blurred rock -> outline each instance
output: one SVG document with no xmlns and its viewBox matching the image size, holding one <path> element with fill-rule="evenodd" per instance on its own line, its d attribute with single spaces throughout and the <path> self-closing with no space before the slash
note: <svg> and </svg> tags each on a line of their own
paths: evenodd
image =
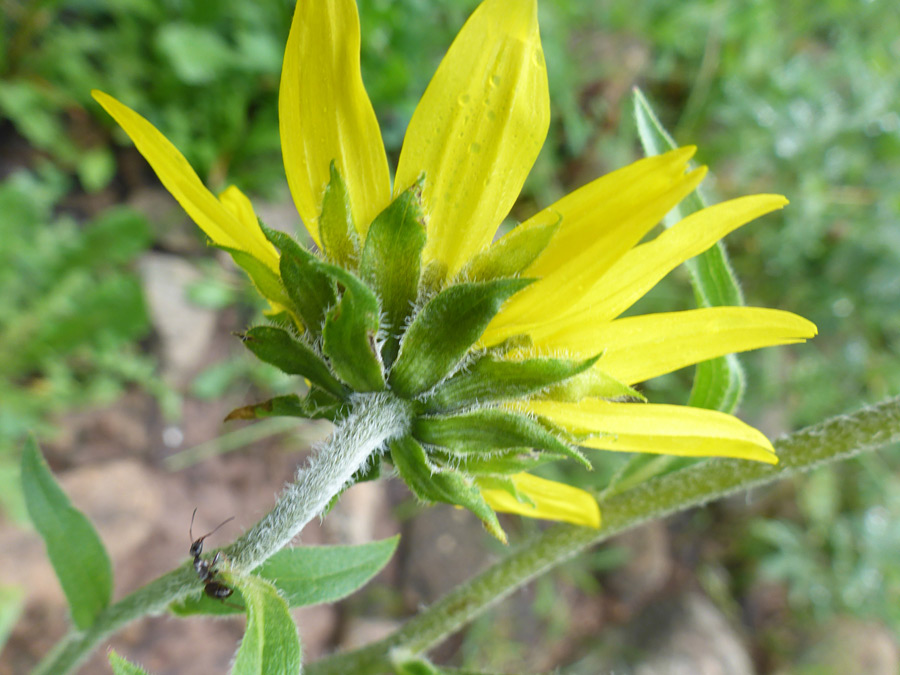
<svg viewBox="0 0 900 675">
<path fill-rule="evenodd" d="M 142 257 L 139 263 L 140 272 L 152 322 L 161 339 L 162 357 L 165 379 L 178 388 L 184 387 L 198 371 L 198 367 L 212 342 L 216 326 L 216 313 L 212 310 L 196 306 L 188 300 L 187 291 L 191 283 L 199 280 L 201 276 L 190 263 L 179 257 L 156 253 L 149 253 Z"/>
<path fill-rule="evenodd" d="M 689 592 L 671 600 L 651 605 L 628 630 L 631 634 L 630 642 L 644 655 L 633 666 L 634 675 L 753 675 L 755 671 L 750 658 L 740 638 L 720 611 L 706 597 L 695 592 Z"/>
</svg>

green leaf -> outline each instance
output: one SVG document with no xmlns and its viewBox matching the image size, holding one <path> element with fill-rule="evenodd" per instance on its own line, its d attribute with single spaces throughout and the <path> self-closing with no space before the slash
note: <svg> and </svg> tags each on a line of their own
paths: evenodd
<svg viewBox="0 0 900 675">
<path fill-rule="evenodd" d="M 412 654 L 402 649 L 393 649 L 390 654 L 390 659 L 395 675 L 441 675 L 442 671 L 424 657 Z"/>
<path fill-rule="evenodd" d="M 105 188 L 116 174 L 116 162 L 110 149 L 104 146 L 84 150 L 76 165 L 76 169 L 80 183 L 87 192 L 92 193 Z"/>
<path fill-rule="evenodd" d="M 481 495 L 480 490 L 455 471 L 439 471 L 429 463 L 424 449 L 416 440 L 408 435 L 390 442 L 391 460 L 403 480 L 419 500 L 426 502 L 440 502 L 461 506 L 468 509 L 480 518 L 490 533 L 501 541 L 506 542 L 506 536 L 499 524 L 496 515 Z"/>
<path fill-rule="evenodd" d="M 609 485 L 602 491 L 601 499 L 607 499 L 627 491 L 653 478 L 666 475 L 700 462 L 709 460 L 705 458 L 699 458 L 667 455 L 645 454 L 638 453 L 631 456 L 610 481 Z"/>
<path fill-rule="evenodd" d="M 319 222 L 319 231 L 324 251 L 329 261 L 347 269 L 355 269 L 359 255 L 359 241 L 353 221 L 347 188 L 333 160 L 330 166 L 330 181 L 324 192 L 322 210 Z"/>
<path fill-rule="evenodd" d="M 397 355 L 400 337 L 417 297 L 419 282 L 422 250 L 426 240 L 424 217 L 421 206 L 421 183 L 416 183 L 395 199 L 373 222 L 368 232 L 360 264 L 360 275 L 374 290 L 380 299 L 385 318 L 387 338 L 382 348 L 382 356 L 386 367 L 390 367 Z"/>
<path fill-rule="evenodd" d="M 543 223 L 533 226 L 518 226 L 488 248 L 474 256 L 465 267 L 459 277 L 474 281 L 483 281 L 516 276 L 524 271 L 545 249 L 558 229 L 561 222 L 561 217 L 554 223 Z"/>
<path fill-rule="evenodd" d="M 260 359 L 278 368 L 287 374 L 301 375 L 340 399 L 346 398 L 348 392 L 342 384 L 335 379 L 325 361 L 307 345 L 291 336 L 286 330 L 270 326 L 256 326 L 247 331 L 242 338 L 244 345 Z"/>
<path fill-rule="evenodd" d="M 576 402 L 589 397 L 612 399 L 633 399 L 646 401 L 645 397 L 637 390 L 619 381 L 600 370 L 594 369 L 588 369 L 536 396 L 536 398 L 570 402 Z"/>
<path fill-rule="evenodd" d="M 276 397 L 260 403 L 242 407 L 234 410 L 226 416 L 225 421 L 240 419 L 259 419 L 282 416 L 291 417 L 299 417 L 309 419 L 327 419 L 334 422 L 342 414 L 344 407 L 343 403 L 317 387 L 313 387 L 305 397 L 301 399 L 298 395 L 287 395 Z"/>
<path fill-rule="evenodd" d="M 381 391 L 384 387 L 384 375 L 377 343 L 380 313 L 378 299 L 369 287 L 353 274 L 336 266 L 320 263 L 317 267 L 337 282 L 342 291 L 338 303 L 328 312 L 323 331 L 323 351 L 330 360 L 335 373 L 356 392 Z"/>
<path fill-rule="evenodd" d="M 525 415 L 497 408 L 487 408 L 459 414 L 418 417 L 413 421 L 412 432 L 414 437 L 421 442 L 440 446 L 458 454 L 485 453 L 512 448 L 528 447 L 547 451 L 575 459 L 591 470 L 592 466 L 585 457 L 535 420 Z"/>
<path fill-rule="evenodd" d="M 440 385 L 423 403 L 427 412 L 440 412 L 467 407 L 477 403 L 519 399 L 566 380 L 590 368 L 596 362 L 597 357 L 577 361 L 565 359 L 543 358 L 520 360 L 502 360 L 486 355 L 466 369 L 455 374 Z"/>
<path fill-rule="evenodd" d="M 270 580 L 279 588 L 291 607 L 296 607 L 335 602 L 353 593 L 370 581 L 389 561 L 400 541 L 398 535 L 387 539 L 356 546 L 320 546 L 283 549 L 268 559 L 258 570 L 259 575 Z"/>
<path fill-rule="evenodd" d="M 139 666 L 133 664 L 117 654 L 114 650 L 109 652 L 108 658 L 114 675 L 148 675 L 147 671 Z"/>
<path fill-rule="evenodd" d="M 242 268 L 249 277 L 260 294 L 268 300 L 293 310 L 294 305 L 284 286 L 280 277 L 267 265 L 245 251 L 219 246 L 223 250 L 227 251 L 238 266 Z"/>
<path fill-rule="evenodd" d="M 368 583 L 389 561 L 396 549 L 400 535 L 388 539 L 356 546 L 312 546 L 283 549 L 275 554 L 252 573 L 274 584 L 291 608 L 324 603 L 333 603 L 349 595 Z M 176 616 L 186 616 L 196 614 L 213 614 L 222 615 L 238 613 L 239 609 L 208 597 L 204 594 L 187 598 L 171 605 L 170 609 Z"/>
<path fill-rule="evenodd" d="M 232 68 L 233 50 L 224 40 L 219 33 L 208 27 L 177 21 L 163 24 L 155 35 L 156 48 L 166 57 L 172 69 L 183 82 L 190 85 L 206 84 L 219 77 L 228 69 Z"/>
<path fill-rule="evenodd" d="M 68 601 L 74 623 L 78 629 L 85 630 L 91 626 L 99 613 L 109 604 L 112 591 L 112 571 L 109 558 L 99 537 L 88 519 L 74 507 L 54 479 L 33 438 L 26 441 L 22 457 L 22 484 L 29 516 L 36 529 L 45 541 L 48 555 Z"/>
<path fill-rule="evenodd" d="M 434 297 L 415 318 L 403 338 L 398 356 L 390 375 L 390 387 L 401 397 L 411 398 L 433 387 L 451 372 L 480 337 L 487 326 L 507 299 L 533 282 L 533 279 L 503 279 L 495 281 L 459 284 L 449 287 Z"/>
<path fill-rule="evenodd" d="M 744 371 L 736 354 L 729 354 L 725 356 L 697 364 L 693 385 L 688 405 L 701 408 L 716 409 L 732 414 L 738 407 L 744 390 L 745 380 Z"/>
<path fill-rule="evenodd" d="M 698 364 L 688 405 L 731 413 L 736 410 L 745 389 L 745 375 L 737 357 L 732 354 Z M 723 246 L 721 241 L 707 251 L 684 263 L 689 273 L 696 302 L 699 307 L 744 305 L 743 296 Z M 649 457 L 635 455 L 624 466 L 610 484 L 608 490 L 610 494 L 619 493 L 655 476 L 667 474 L 702 460 L 671 456 Z M 634 109 L 639 135 L 646 155 L 655 155 L 678 147 L 656 116 L 649 102 L 640 90 L 634 89 Z M 669 228 L 691 213 L 704 209 L 707 205 L 699 188 L 672 210 L 664 220 L 664 225 Z"/>
<path fill-rule="evenodd" d="M 0 586 L 0 651 L 8 638 L 25 604 L 25 593 L 23 589 L 11 586 Z"/>
<path fill-rule="evenodd" d="M 318 267 L 319 259 L 300 245 L 287 234 L 261 225 L 264 233 L 271 243 L 277 247 L 281 253 L 279 266 L 282 282 L 306 330 L 313 336 L 320 336 L 326 312 L 336 301 L 334 285 L 330 277 Z"/>
<path fill-rule="evenodd" d="M 545 463 L 566 458 L 565 456 L 547 452 L 535 452 L 530 448 L 525 447 L 494 451 L 489 454 L 470 453 L 466 454 L 453 454 L 438 448 L 431 449 L 429 455 L 435 463 L 444 468 L 451 468 L 472 476 L 493 475 L 506 475 L 523 472 L 527 472 Z"/>
<path fill-rule="evenodd" d="M 301 648 L 296 626 L 290 614 L 287 603 L 270 582 L 253 575 L 241 579 L 240 587 L 247 609 L 247 623 L 245 633 L 235 657 L 232 675 L 298 675 L 301 670 Z"/>
<path fill-rule="evenodd" d="M 698 307 L 723 306 L 736 306 L 744 304 L 741 290 L 729 262 L 723 244 L 719 243 L 700 255 L 684 263 L 689 272 Z M 699 364 L 688 405 L 720 410 L 731 413 L 736 409 L 745 387 L 745 377 L 738 360 L 733 356 L 716 358 L 710 365 Z M 634 109 L 640 138 L 646 155 L 655 155 L 678 147 L 674 140 L 661 124 L 649 102 L 639 89 L 634 88 Z M 665 227 L 670 227 L 691 213 L 704 209 L 707 205 L 699 189 L 684 200 L 667 215 L 664 221 Z"/>
</svg>

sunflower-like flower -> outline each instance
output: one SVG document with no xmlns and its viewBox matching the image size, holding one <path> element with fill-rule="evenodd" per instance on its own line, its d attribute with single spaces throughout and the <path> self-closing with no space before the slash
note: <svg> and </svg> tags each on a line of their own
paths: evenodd
<svg viewBox="0 0 900 675">
<path fill-rule="evenodd" d="M 260 358 L 308 380 L 307 395 L 282 397 L 236 411 L 236 416 L 294 415 L 342 420 L 360 395 L 377 391 L 407 403 L 411 420 L 405 432 L 390 440 L 384 456 L 422 501 L 453 503 L 473 510 L 496 536 L 504 537 L 493 510 L 599 526 L 599 508 L 589 493 L 527 473 L 543 461 L 568 457 L 589 465 L 580 448 L 777 461 L 771 444 L 761 433 L 732 416 L 707 409 L 648 403 L 632 386 L 647 379 L 729 353 L 801 341 L 816 334 L 815 325 L 791 313 L 765 308 L 721 307 L 617 318 L 671 270 L 748 221 L 786 205 L 783 196 L 756 194 L 697 211 L 647 243 L 639 243 L 702 180 L 706 169 L 689 170 L 692 147 L 641 160 L 585 185 L 493 241 L 496 230 L 513 205 L 545 139 L 549 123 L 549 96 L 535 0 L 485 0 L 468 20 L 446 54 L 409 123 L 393 183 L 379 127 L 361 78 L 359 18 L 354 0 L 301 0 L 296 8 L 285 53 L 279 97 L 280 131 L 288 185 L 300 216 L 318 249 L 310 252 L 286 234 L 261 226 L 248 199 L 235 186 L 213 196 L 175 147 L 143 117 L 101 91 L 93 95 L 129 135 L 164 184 L 215 245 L 228 250 L 271 304 L 273 325 L 253 327 L 244 342 Z"/>
</svg>

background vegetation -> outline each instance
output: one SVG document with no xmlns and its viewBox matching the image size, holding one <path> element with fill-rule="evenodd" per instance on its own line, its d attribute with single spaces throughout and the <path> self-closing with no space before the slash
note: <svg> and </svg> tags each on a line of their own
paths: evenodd
<svg viewBox="0 0 900 675">
<path fill-rule="evenodd" d="M 804 315 L 819 325 L 820 337 L 807 347 L 763 352 L 743 359 L 750 379 L 742 413 L 771 436 L 900 392 L 900 194 L 896 186 L 900 167 L 900 16 L 888 2 L 819 1 L 734 3 L 701 1 L 594 2 L 562 0 L 541 5 L 541 28 L 550 76 L 553 121 L 548 141 L 513 215 L 519 220 L 577 185 L 640 156 L 630 109 L 630 87 L 640 85 L 679 142 L 699 145 L 698 160 L 712 167 L 706 188 L 713 201 L 761 191 L 787 194 L 792 206 L 731 236 L 727 244 L 750 304 L 783 308 Z M 120 133 L 89 99 L 92 87 L 108 91 L 149 117 L 183 152 L 213 189 L 232 183 L 269 202 L 289 202 L 279 151 L 276 104 L 281 55 L 294 5 L 288 0 L 248 3 L 241 0 L 69 0 L 20 2 L 5 0 L 0 27 L 0 491 L 7 517 L 16 518 L 14 459 L 28 428 L 49 439 L 66 410 L 109 403 L 132 385 L 151 391 L 170 416 L 179 414 L 177 393 L 159 379 L 150 344 L 153 337 L 134 263 L 147 251 L 172 249 L 162 224 L 120 204 L 155 180 Z M 900 457 L 893 451 L 815 473 L 743 510 L 720 509 L 679 523 L 682 536 L 714 540 L 718 557 L 697 560 L 696 580 L 723 603 L 741 607 L 748 588 L 764 579 L 785 589 L 790 612 L 752 638 L 767 669 L 788 663 L 809 635 L 838 615 L 875 618 L 900 634 Z M 447 45 L 475 4 L 474 0 L 360 0 L 364 77 L 391 157 L 396 158 L 412 110 Z M 204 396 L 217 397 L 232 387 L 275 385 L 247 361 L 203 373 L 195 385 Z M 243 292 L 210 273 L 197 288 L 197 301 L 250 315 L 258 310 Z M 675 273 L 645 300 L 639 311 L 687 308 L 692 297 L 683 274 Z M 687 400 L 690 371 L 652 381 L 646 388 L 654 400 Z M 576 562 L 564 573 L 590 587 L 596 571 L 622 562 L 613 555 Z M 468 637 L 464 653 L 483 663 L 493 640 L 486 624 Z M 537 593 L 536 610 L 561 634 L 571 619 Z M 614 457 L 599 459 L 594 486 L 617 467 Z"/>
</svg>

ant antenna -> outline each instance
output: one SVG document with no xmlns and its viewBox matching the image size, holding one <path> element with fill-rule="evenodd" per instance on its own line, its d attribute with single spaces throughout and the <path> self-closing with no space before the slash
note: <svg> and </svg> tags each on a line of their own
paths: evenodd
<svg viewBox="0 0 900 675">
<path fill-rule="evenodd" d="M 212 530 L 204 535 L 195 540 L 192 534 L 192 527 L 196 513 L 197 508 L 195 507 L 192 517 L 189 533 L 192 543 L 191 549 L 193 554 L 194 549 L 196 548 L 198 553 L 202 548 L 202 542 L 208 537 L 214 533 L 223 526 L 235 518 L 235 515 L 222 522 Z"/>
</svg>

